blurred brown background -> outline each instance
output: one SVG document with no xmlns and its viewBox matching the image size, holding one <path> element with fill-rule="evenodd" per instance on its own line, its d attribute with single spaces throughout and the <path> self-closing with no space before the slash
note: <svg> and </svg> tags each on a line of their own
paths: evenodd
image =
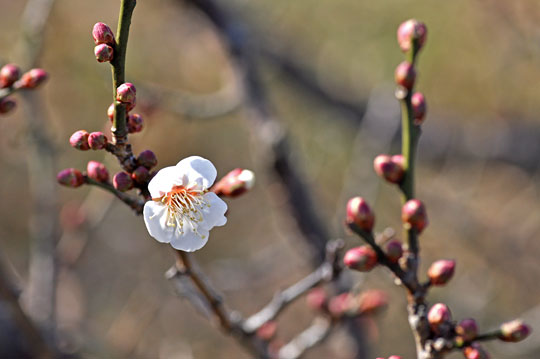
<svg viewBox="0 0 540 359">
<path fill-rule="evenodd" d="M 360 242 L 345 233 L 341 223 L 347 197 L 363 194 L 377 208 L 377 230 L 390 226 L 399 228 L 399 200 L 396 189 L 379 181 L 370 165 L 377 153 L 396 151 L 397 105 L 393 99 L 393 68 L 403 59 L 395 40 L 397 25 L 412 16 L 427 23 L 429 39 L 419 61 L 418 89 L 426 95 L 429 107 L 420 146 L 417 192 L 427 205 L 431 224 L 421 239 L 424 269 L 438 258 L 458 258 L 457 275 L 448 287 L 432 291 L 431 301 L 447 301 L 456 319 L 475 317 L 484 330 L 518 316 L 528 320 L 537 331 L 520 344 L 487 343 L 494 358 L 540 358 L 540 263 L 540 215 L 539 176 L 540 140 L 540 4 L 534 0 L 506 1 L 319 1 L 256 1 L 222 1 L 246 28 L 251 41 L 262 50 L 254 54 L 278 120 L 290 131 L 291 154 L 308 180 L 319 211 L 334 237 L 346 237 L 350 246 Z M 221 175 L 236 167 L 251 168 L 258 175 L 254 191 L 229 203 L 229 224 L 213 230 L 208 245 L 195 255 L 226 299 L 227 306 L 248 316 L 267 302 L 275 291 L 310 272 L 309 257 L 273 177 L 259 153 L 241 105 L 237 100 L 228 55 L 206 18 L 178 0 L 140 0 L 134 13 L 127 58 L 127 79 L 139 88 L 138 108 L 147 120 L 144 131 L 130 137 L 136 153 L 150 148 L 158 155 L 159 167 L 169 166 L 194 153 L 212 160 Z M 90 196 L 82 215 L 97 221 L 75 237 L 64 237 L 58 293 L 58 322 L 64 347 L 90 358 L 248 358 L 233 341 L 216 330 L 185 301 L 178 299 L 163 274 L 173 264 L 170 248 L 149 238 L 142 220 L 121 203 L 86 187 L 75 190 L 57 189 L 65 224 L 78 220 L 73 211 Z M 91 28 L 100 20 L 116 28 L 119 1 L 57 0 L 48 21 L 40 64 L 51 76 L 41 92 L 45 104 L 47 129 L 55 144 L 58 170 L 67 167 L 85 168 L 88 160 L 103 160 L 105 152 L 78 152 L 69 146 L 68 137 L 76 130 L 98 131 L 108 124 L 106 110 L 111 101 L 110 67 L 94 61 Z M 2 252 L 25 283 L 29 260 L 29 218 L 33 201 L 29 191 L 27 129 L 23 105 L 14 114 L 0 118 L 0 232 Z M 414 343 L 406 319 L 404 294 L 381 268 L 367 275 L 356 277 L 366 288 L 385 288 L 392 298 L 389 309 L 369 324 L 372 356 L 401 355 L 414 358 Z M 26 1 L 0 0 L 0 62 L 21 62 L 19 50 L 21 18 Z M 277 65 L 269 53 L 280 54 L 301 64 L 313 82 L 337 98 L 367 111 L 366 115 L 320 99 Z M 279 322 L 279 337 L 286 341 L 310 322 L 311 314 L 302 300 L 287 310 Z M 348 338 L 338 331 L 322 346 L 310 352 L 306 358 L 348 358 Z M 109 157 L 111 173 L 120 168 Z M 79 256 L 78 244 L 87 241 Z M 460 352 L 448 357 L 461 358 Z"/>
</svg>

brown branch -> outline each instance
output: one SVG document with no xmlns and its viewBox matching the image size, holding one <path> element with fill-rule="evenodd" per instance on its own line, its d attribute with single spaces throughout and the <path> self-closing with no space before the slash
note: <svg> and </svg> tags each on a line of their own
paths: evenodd
<svg viewBox="0 0 540 359">
<path fill-rule="evenodd" d="M 332 321 L 327 318 L 319 317 L 314 320 L 312 324 L 279 350 L 278 357 L 280 359 L 297 359 L 301 357 L 310 349 L 319 344 L 327 338 L 331 332 L 333 327 Z"/>
<path fill-rule="evenodd" d="M 118 191 L 111 183 L 107 182 L 99 182 L 86 176 L 84 178 L 86 184 L 93 185 L 101 188 L 115 195 L 119 199 L 126 204 L 135 211 L 135 214 L 142 215 L 143 210 L 145 202 L 143 199 L 136 197 L 131 196 L 123 192 Z"/>
</svg>

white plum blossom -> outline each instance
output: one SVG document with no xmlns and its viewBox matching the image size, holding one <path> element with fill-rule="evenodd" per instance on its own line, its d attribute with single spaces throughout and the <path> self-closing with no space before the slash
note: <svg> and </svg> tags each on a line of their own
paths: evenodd
<svg viewBox="0 0 540 359">
<path fill-rule="evenodd" d="M 215 193 L 207 191 L 216 179 L 217 172 L 213 164 L 208 160 L 198 156 L 192 156 L 182 160 L 175 166 L 167 167 L 160 170 L 149 183 L 148 187 L 152 200 L 145 203 L 143 214 L 145 223 L 149 234 L 158 241 L 164 243 L 169 243 L 176 249 L 190 252 L 200 249 L 207 243 L 210 231 L 213 227 L 224 225 L 227 221 L 225 214 L 228 206 Z"/>
</svg>

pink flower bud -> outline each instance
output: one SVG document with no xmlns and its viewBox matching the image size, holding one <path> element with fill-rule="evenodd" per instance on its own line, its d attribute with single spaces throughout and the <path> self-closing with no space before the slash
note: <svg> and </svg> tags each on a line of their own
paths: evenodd
<svg viewBox="0 0 540 359">
<path fill-rule="evenodd" d="M 47 72 L 42 69 L 36 68 L 23 74 L 19 82 L 21 88 L 32 89 L 37 87 L 47 80 L 48 76 Z"/>
<path fill-rule="evenodd" d="M 69 168 L 61 171 L 57 174 L 57 180 L 59 184 L 69 187 L 74 188 L 81 186 L 84 182 L 84 177 L 82 173 L 78 170 L 73 168 Z"/>
<path fill-rule="evenodd" d="M 397 355 L 393 355 L 389 357 L 387 358 L 389 359 L 402 359 L 402 357 Z"/>
<path fill-rule="evenodd" d="M 263 340 L 269 341 L 270 340 L 276 335 L 277 329 L 277 322 L 275 321 L 269 321 L 265 323 L 256 331 L 257 338 L 258 337 Z"/>
<path fill-rule="evenodd" d="M 469 319 L 464 319 L 458 323 L 455 329 L 457 335 L 463 338 L 463 340 L 468 341 L 472 341 L 477 336 L 478 332 L 478 328 L 477 324 L 475 320 L 471 318 L 467 318 Z"/>
<path fill-rule="evenodd" d="M 134 103 L 136 99 L 136 90 L 135 86 L 131 83 L 124 83 L 117 88 L 116 100 L 123 103 Z"/>
<path fill-rule="evenodd" d="M 114 118 L 115 107 L 115 104 L 113 103 L 108 107 L 107 114 L 107 115 L 112 122 Z"/>
<path fill-rule="evenodd" d="M 399 27 L 397 31 L 397 37 L 398 43 L 402 51 L 405 52 L 409 51 L 412 47 L 414 42 L 416 42 L 416 49 L 419 51 L 423 46 L 426 40 L 427 33 L 427 29 L 424 23 L 418 21 L 414 19 L 410 19 L 410 20 L 403 22 Z"/>
<path fill-rule="evenodd" d="M 328 296 L 326 292 L 323 288 L 312 288 L 308 293 L 306 297 L 306 300 L 309 307 L 315 310 L 323 310 L 326 308 L 328 300 Z"/>
<path fill-rule="evenodd" d="M 138 164 L 147 168 L 148 169 L 150 169 L 156 166 L 158 162 L 156 157 L 154 153 L 150 150 L 145 150 L 140 153 L 137 159 Z"/>
<path fill-rule="evenodd" d="M 523 340 L 530 334 L 531 330 L 529 326 L 525 324 L 520 320 L 513 320 L 505 323 L 500 326 L 500 332 L 499 339 L 503 341 L 510 342 L 518 342 Z"/>
<path fill-rule="evenodd" d="M 333 317 L 338 318 L 342 316 L 350 309 L 350 305 L 352 300 L 351 293 L 343 293 L 330 299 L 328 306 L 328 310 Z"/>
<path fill-rule="evenodd" d="M 101 132 L 93 132 L 89 134 L 88 139 L 88 143 L 89 147 L 93 150 L 99 150 L 104 148 L 108 141 L 106 136 Z"/>
<path fill-rule="evenodd" d="M 99 182 L 107 182 L 109 178 L 109 174 L 107 169 L 104 164 L 96 161 L 89 161 L 87 165 L 87 176 L 90 178 L 95 180 Z"/>
<path fill-rule="evenodd" d="M 423 94 L 419 92 L 417 92 L 412 95 L 411 100 L 412 109 L 413 113 L 414 120 L 414 124 L 418 126 L 422 124 L 423 123 L 426 112 L 427 107 L 425 98 Z"/>
<path fill-rule="evenodd" d="M 361 197 L 354 197 L 349 200 L 347 204 L 346 217 L 346 224 L 353 224 L 357 226 L 361 229 L 367 232 L 371 232 L 373 228 L 375 217 L 371 209 L 365 200 Z"/>
<path fill-rule="evenodd" d="M 407 229 L 415 229 L 419 233 L 421 233 L 428 223 L 427 215 L 424 204 L 420 200 L 412 199 L 407 201 L 402 208 L 402 220 L 404 224 Z"/>
<path fill-rule="evenodd" d="M 143 118 L 138 114 L 132 114 L 128 116 L 127 123 L 128 133 L 137 133 L 141 131 L 142 131 L 144 123 Z"/>
<path fill-rule="evenodd" d="M 95 24 L 93 28 L 92 33 L 93 38 L 96 45 L 103 44 L 108 44 L 110 45 L 115 43 L 115 40 L 114 35 L 112 31 L 109 26 L 101 22 L 99 22 Z"/>
<path fill-rule="evenodd" d="M 117 172 L 113 178 L 113 184 L 116 189 L 122 192 L 124 192 L 133 188 L 133 181 L 129 173 L 123 172 Z"/>
<path fill-rule="evenodd" d="M 0 71 L 0 88 L 3 88 L 10 87 L 19 79 L 20 75 L 20 70 L 18 66 L 14 64 L 7 64 L 1 68 Z"/>
<path fill-rule="evenodd" d="M 71 146 L 75 148 L 80 150 L 85 151 L 90 149 L 89 142 L 88 144 L 89 135 L 87 131 L 83 130 L 79 130 L 72 134 L 69 141 Z"/>
<path fill-rule="evenodd" d="M 370 314 L 385 308 L 388 304 L 388 298 L 385 292 L 378 290 L 367 290 L 360 295 L 358 299 L 359 305 L 359 313 L 366 314 Z"/>
<path fill-rule="evenodd" d="M 401 154 L 400 157 L 394 156 L 391 157 L 387 155 L 378 155 L 374 161 L 374 170 L 378 175 L 386 180 L 391 183 L 400 183 L 403 178 L 404 174 L 403 163 Z M 396 160 L 393 159 L 396 157 Z"/>
<path fill-rule="evenodd" d="M 408 62 L 404 61 L 397 66 L 395 72 L 395 80 L 397 84 L 409 90 L 413 88 L 416 76 L 416 72 L 412 64 Z"/>
<path fill-rule="evenodd" d="M 391 240 L 385 244 L 385 251 L 388 258 L 391 262 L 396 263 L 402 257 L 403 253 L 403 249 L 402 244 L 400 241 L 396 240 Z"/>
<path fill-rule="evenodd" d="M 112 60 L 114 55 L 114 52 L 112 47 L 106 44 L 98 44 L 94 49 L 94 53 L 97 61 L 101 63 L 104 62 L 108 62 Z"/>
<path fill-rule="evenodd" d="M 142 184 L 146 182 L 150 179 L 150 175 L 149 171 L 146 167 L 142 166 L 139 166 L 132 172 L 131 176 L 133 180 L 137 183 Z"/>
<path fill-rule="evenodd" d="M 472 345 L 465 348 L 464 347 L 463 353 L 466 359 L 490 359 L 490 356 L 481 345 L 477 343 L 473 343 Z"/>
<path fill-rule="evenodd" d="M 377 256 L 375 252 L 371 247 L 365 246 L 359 246 L 361 247 L 356 247 L 349 250 L 346 253 L 343 260 L 345 265 L 350 268 L 356 270 L 364 272 L 370 271 L 377 263 Z"/>
<path fill-rule="evenodd" d="M 237 197 L 250 190 L 253 186 L 255 182 L 255 176 L 253 172 L 246 169 L 236 168 L 223 177 L 215 186 L 213 190 L 216 194 L 225 196 L 230 197 Z"/>
<path fill-rule="evenodd" d="M 6 114 L 12 111 L 16 106 L 16 101 L 10 98 L 2 98 L 4 99 L 0 99 L 0 114 Z"/>
<path fill-rule="evenodd" d="M 432 264 L 428 270 L 427 274 L 429 278 L 432 285 L 441 286 L 445 285 L 453 276 L 456 262 L 453 260 L 438 260 Z"/>
<path fill-rule="evenodd" d="M 451 313 L 449 309 L 445 304 L 441 303 L 437 303 L 431 307 L 428 313 L 428 321 L 432 329 L 437 332 L 439 327 L 446 322 L 451 321 Z"/>
</svg>

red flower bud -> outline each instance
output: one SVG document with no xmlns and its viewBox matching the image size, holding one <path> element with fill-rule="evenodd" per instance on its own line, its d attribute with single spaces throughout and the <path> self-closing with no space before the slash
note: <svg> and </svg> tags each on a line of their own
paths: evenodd
<svg viewBox="0 0 540 359">
<path fill-rule="evenodd" d="M 441 303 L 437 303 L 431 307 L 428 313 L 428 321 L 432 329 L 437 332 L 439 327 L 446 322 L 451 321 L 451 313 L 449 309 L 445 304 Z"/>
<path fill-rule="evenodd" d="M 85 151 L 90 149 L 89 142 L 88 144 L 89 135 L 87 131 L 83 130 L 79 130 L 72 134 L 69 141 L 71 146 L 75 148 L 80 150 Z"/>
<path fill-rule="evenodd" d="M 146 182 L 150 179 L 150 175 L 149 171 L 146 167 L 142 166 L 139 166 L 132 172 L 131 176 L 133 180 L 137 183 L 142 184 Z"/>
<path fill-rule="evenodd" d="M 371 209 L 365 200 L 361 197 L 354 197 L 349 200 L 347 204 L 346 217 L 346 223 L 355 225 L 367 232 L 371 232 L 373 228 L 375 217 Z"/>
<path fill-rule="evenodd" d="M 133 114 L 128 116 L 127 123 L 128 132 L 131 133 L 138 133 L 138 132 L 142 131 L 144 122 L 142 117 L 138 114 Z"/>
<path fill-rule="evenodd" d="M 413 113 L 414 120 L 414 124 L 418 126 L 422 124 L 426 113 L 426 109 L 427 107 L 425 98 L 423 94 L 419 92 L 417 92 L 412 95 L 411 100 L 412 109 Z"/>
<path fill-rule="evenodd" d="M 414 42 L 416 42 L 416 47 L 418 51 L 422 48 L 426 40 L 427 33 L 427 29 L 424 23 L 418 21 L 414 19 L 410 19 L 410 20 L 403 22 L 399 27 L 397 31 L 397 37 L 398 43 L 402 51 L 405 52 L 409 51 L 412 47 Z"/>
<path fill-rule="evenodd" d="M 12 111 L 16 106 L 16 101 L 10 98 L 2 98 L 4 99 L 0 99 L 0 114 L 6 114 Z"/>
<path fill-rule="evenodd" d="M 389 359 L 402 359 L 402 357 L 397 355 L 393 355 L 389 357 L 387 358 Z"/>
<path fill-rule="evenodd" d="M 114 35 L 112 31 L 109 26 L 101 22 L 99 22 L 95 24 L 93 28 L 92 33 L 93 38 L 96 45 L 103 44 L 108 44 L 110 45 L 115 43 L 115 40 Z"/>
<path fill-rule="evenodd" d="M 385 155 L 378 155 L 374 161 L 374 169 L 377 174 L 389 182 L 394 183 L 398 183 L 402 180 L 404 175 L 403 162 L 403 157 L 400 155 L 389 157 L 391 156 Z"/>
<path fill-rule="evenodd" d="M 416 199 L 412 199 L 407 201 L 402 208 L 402 220 L 404 224 L 407 229 L 415 229 L 419 233 L 421 233 L 428 223 L 427 215 L 424 204 L 420 201 Z"/>
<path fill-rule="evenodd" d="M 402 257 L 403 253 L 403 249 L 402 244 L 400 241 L 396 240 L 391 240 L 385 244 L 385 251 L 388 258 L 391 262 L 396 263 Z"/>
<path fill-rule="evenodd" d="M 453 260 L 440 260 L 433 263 L 428 270 L 427 274 L 430 280 L 431 284 L 439 286 L 445 285 L 453 276 L 456 262 Z"/>
<path fill-rule="evenodd" d="M 154 153 L 150 150 L 145 150 L 140 153 L 137 159 L 138 164 L 147 168 L 148 169 L 150 169 L 156 166 L 158 162 L 156 157 Z"/>
<path fill-rule="evenodd" d="M 23 74 L 19 82 L 18 81 L 20 88 L 33 89 L 37 87 L 47 80 L 48 76 L 47 72 L 42 69 L 36 68 Z"/>
<path fill-rule="evenodd" d="M 109 178 L 109 174 L 107 169 L 104 164 L 97 161 L 89 161 L 87 165 L 87 176 L 90 178 L 95 180 L 99 182 L 107 182 Z"/>
<path fill-rule="evenodd" d="M 481 345 L 477 343 L 473 343 L 471 346 L 464 348 L 463 353 L 466 359 L 490 359 L 490 356 Z"/>
<path fill-rule="evenodd" d="M 463 338 L 463 340 L 468 341 L 472 341 L 477 336 L 478 332 L 478 328 L 477 324 L 475 320 L 471 318 L 467 318 L 469 319 L 464 319 L 458 323 L 455 329 L 457 335 Z"/>
<path fill-rule="evenodd" d="M 375 252 L 371 247 L 365 246 L 359 246 L 361 247 L 356 247 L 349 250 L 346 253 L 343 260 L 345 265 L 350 268 L 356 270 L 364 272 L 369 271 L 377 264 L 377 256 Z"/>
<path fill-rule="evenodd" d="M 525 324 L 520 320 L 513 320 L 505 323 L 500 326 L 500 332 L 499 339 L 503 341 L 510 342 L 518 342 L 523 340 L 530 334 L 531 330 L 529 326 Z"/>
<path fill-rule="evenodd" d="M 20 75 L 20 70 L 18 66 L 14 64 L 7 64 L 1 68 L 0 71 L 0 88 L 3 88 L 10 87 L 19 79 Z"/>
<path fill-rule="evenodd" d="M 108 141 L 106 136 L 101 132 L 93 132 L 89 134 L 88 139 L 88 143 L 89 147 L 93 150 L 99 150 L 104 148 Z"/>
<path fill-rule="evenodd" d="M 114 53 L 113 48 L 110 46 L 106 44 L 98 44 L 94 49 L 94 53 L 97 61 L 101 63 L 104 62 L 109 62 L 113 59 Z"/>
<path fill-rule="evenodd" d="M 269 321 L 265 323 L 256 331 L 257 338 L 258 337 L 263 340 L 269 341 L 270 340 L 276 335 L 277 329 L 277 322 L 275 321 Z"/>
<path fill-rule="evenodd" d="M 116 189 L 122 192 L 124 192 L 133 188 L 133 181 L 129 173 L 123 172 L 117 172 L 113 178 L 113 184 Z"/>
<path fill-rule="evenodd" d="M 134 103 L 136 99 L 136 90 L 135 86 L 131 83 L 124 83 L 117 88 L 116 100 L 123 103 Z"/>
<path fill-rule="evenodd" d="M 213 190 L 216 194 L 225 196 L 230 197 L 237 197 L 246 192 L 250 190 L 253 186 L 255 182 L 255 176 L 253 172 L 246 169 L 237 168 L 227 174 L 221 179 L 216 184 Z"/>
<path fill-rule="evenodd" d="M 321 288 L 312 288 L 308 293 L 306 297 L 306 300 L 309 307 L 315 310 L 322 310 L 326 308 L 328 300 L 328 296 L 325 290 Z"/>
<path fill-rule="evenodd" d="M 386 293 L 380 290 L 368 290 L 359 295 L 358 299 L 359 305 L 359 313 L 365 314 L 372 313 L 384 308 L 388 305 L 388 299 Z"/>
<path fill-rule="evenodd" d="M 351 305 L 352 298 L 350 293 L 343 293 L 331 298 L 328 305 L 328 309 L 330 313 L 333 317 L 338 318 L 342 316 L 350 309 Z"/>
<path fill-rule="evenodd" d="M 397 84 L 409 90 L 413 88 L 415 81 L 416 76 L 416 72 L 413 65 L 408 62 L 404 61 L 397 66 L 395 72 L 395 80 Z"/>
<path fill-rule="evenodd" d="M 61 171 L 57 174 L 57 180 L 59 184 L 69 187 L 74 188 L 81 186 L 84 182 L 84 177 L 82 173 L 78 170 L 73 168 L 69 168 Z"/>
</svg>

